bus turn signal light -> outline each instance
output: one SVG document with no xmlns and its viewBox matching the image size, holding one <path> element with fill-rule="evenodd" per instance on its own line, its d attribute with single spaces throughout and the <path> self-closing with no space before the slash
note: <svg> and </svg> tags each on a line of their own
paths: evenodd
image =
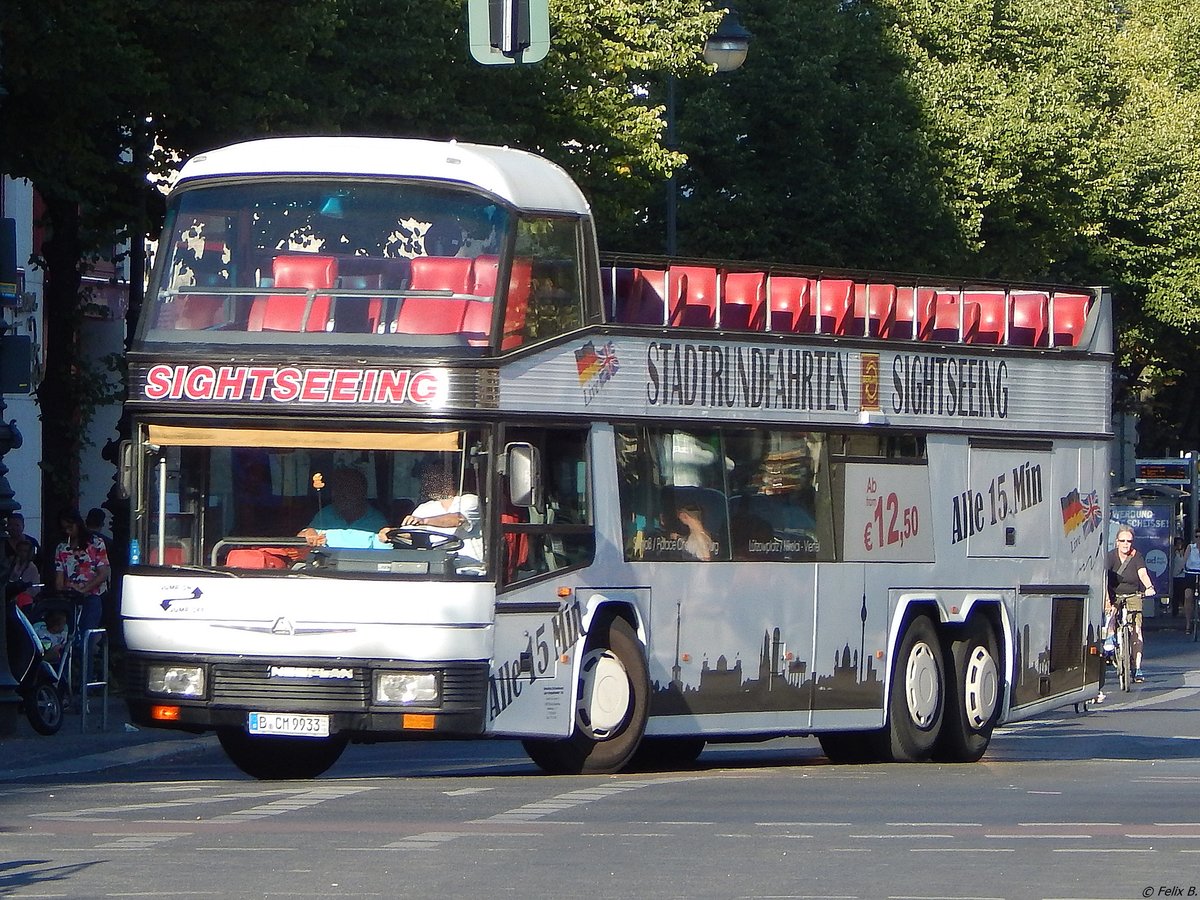
<svg viewBox="0 0 1200 900">
<path fill-rule="evenodd" d="M 163 721 L 177 721 L 180 717 L 180 707 L 176 706 L 171 706 L 159 705 L 151 707 L 150 714 L 152 719 Z"/>
<path fill-rule="evenodd" d="M 408 729 L 429 730 L 433 730 L 435 726 L 435 716 L 427 714 L 404 714 L 402 718 L 402 726 Z"/>
</svg>

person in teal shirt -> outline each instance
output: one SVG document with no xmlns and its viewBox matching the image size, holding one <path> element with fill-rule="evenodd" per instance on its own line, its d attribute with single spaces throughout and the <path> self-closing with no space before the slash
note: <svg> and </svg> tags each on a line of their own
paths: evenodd
<svg viewBox="0 0 1200 900">
<path fill-rule="evenodd" d="M 363 533 L 362 547 L 372 546 L 370 538 L 388 525 L 386 518 L 367 501 L 367 480 L 359 469 L 339 468 L 332 473 L 328 482 L 332 501 L 319 510 L 308 526 L 300 531 L 298 536 L 303 537 L 310 546 L 326 546 L 329 542 L 327 532 L 353 531 Z M 338 539 L 337 544 L 342 545 L 343 541 Z M 355 546 L 361 546 L 356 540 Z"/>
</svg>

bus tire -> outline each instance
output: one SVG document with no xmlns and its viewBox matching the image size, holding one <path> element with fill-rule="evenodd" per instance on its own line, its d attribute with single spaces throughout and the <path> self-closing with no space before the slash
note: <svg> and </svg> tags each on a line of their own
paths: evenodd
<svg viewBox="0 0 1200 900">
<path fill-rule="evenodd" d="M 892 681 L 888 707 L 888 726 L 882 741 L 885 758 L 897 762 L 922 762 L 930 758 L 941 729 L 945 702 L 945 670 L 940 642 L 931 620 L 926 615 L 917 615 L 909 623 L 900 640 L 892 671 Z"/>
<path fill-rule="evenodd" d="M 838 764 L 869 763 L 878 761 L 880 757 L 880 733 L 876 731 L 848 731 L 846 732 L 824 732 L 816 735 L 824 754 L 831 763 Z"/>
<path fill-rule="evenodd" d="M 43 672 L 38 675 L 34 689 L 29 693 L 24 705 L 27 718 L 34 730 L 41 735 L 48 736 L 56 734 L 62 727 L 64 719 L 64 708 L 62 692 L 59 685 L 48 675 Z"/>
<path fill-rule="evenodd" d="M 581 665 L 573 734 L 566 739 L 526 739 L 522 744 L 533 762 L 549 774 L 611 774 L 621 771 L 630 763 L 643 736 L 648 715 L 649 695 L 648 667 L 642 648 L 632 628 L 624 618 L 613 617 L 590 633 Z"/>
<path fill-rule="evenodd" d="M 644 737 L 637 749 L 630 763 L 630 768 L 641 771 L 666 771 L 686 768 L 694 764 L 707 744 L 703 738 L 666 737 Z"/>
<path fill-rule="evenodd" d="M 948 670 L 946 680 L 946 711 L 935 754 L 937 759 L 952 762 L 974 762 L 982 757 L 988 746 L 1001 707 L 1000 665 L 997 639 L 991 623 L 986 617 L 977 615 L 967 622 L 963 629 L 950 637 L 945 648 Z"/>
<path fill-rule="evenodd" d="M 229 758 L 243 773 L 260 780 L 300 780 L 314 778 L 328 770 L 340 757 L 348 742 L 346 735 L 316 738 L 278 736 L 251 736 L 241 728 L 227 728 L 218 730 L 219 742 Z"/>
</svg>

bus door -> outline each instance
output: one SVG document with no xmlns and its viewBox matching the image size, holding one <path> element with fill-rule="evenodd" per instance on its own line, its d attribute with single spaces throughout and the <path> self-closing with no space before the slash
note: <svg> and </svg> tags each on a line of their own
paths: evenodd
<svg viewBox="0 0 1200 900">
<path fill-rule="evenodd" d="M 578 573 L 592 564 L 596 548 L 586 426 L 559 428 L 506 428 L 501 443 L 501 475 L 496 507 L 500 535 L 497 596 L 489 707 L 489 728 L 493 733 L 529 736 L 568 736 L 574 724 L 574 670 L 582 645 L 584 612 L 593 592 L 582 590 Z"/>
</svg>

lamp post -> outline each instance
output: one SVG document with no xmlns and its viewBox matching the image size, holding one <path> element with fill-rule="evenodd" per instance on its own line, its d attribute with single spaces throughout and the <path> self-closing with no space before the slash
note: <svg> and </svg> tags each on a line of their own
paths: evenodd
<svg viewBox="0 0 1200 900">
<path fill-rule="evenodd" d="M 741 67 L 747 56 L 751 34 L 741 23 L 735 10 L 727 9 L 717 29 L 705 43 L 703 54 L 705 61 L 719 73 L 732 71 Z M 668 256 L 675 256 L 677 249 L 677 178 L 673 171 L 668 180 L 666 219 L 666 252 Z M 671 150 L 677 149 L 676 128 L 676 75 L 668 72 L 666 88 L 666 147 Z"/>
</svg>

